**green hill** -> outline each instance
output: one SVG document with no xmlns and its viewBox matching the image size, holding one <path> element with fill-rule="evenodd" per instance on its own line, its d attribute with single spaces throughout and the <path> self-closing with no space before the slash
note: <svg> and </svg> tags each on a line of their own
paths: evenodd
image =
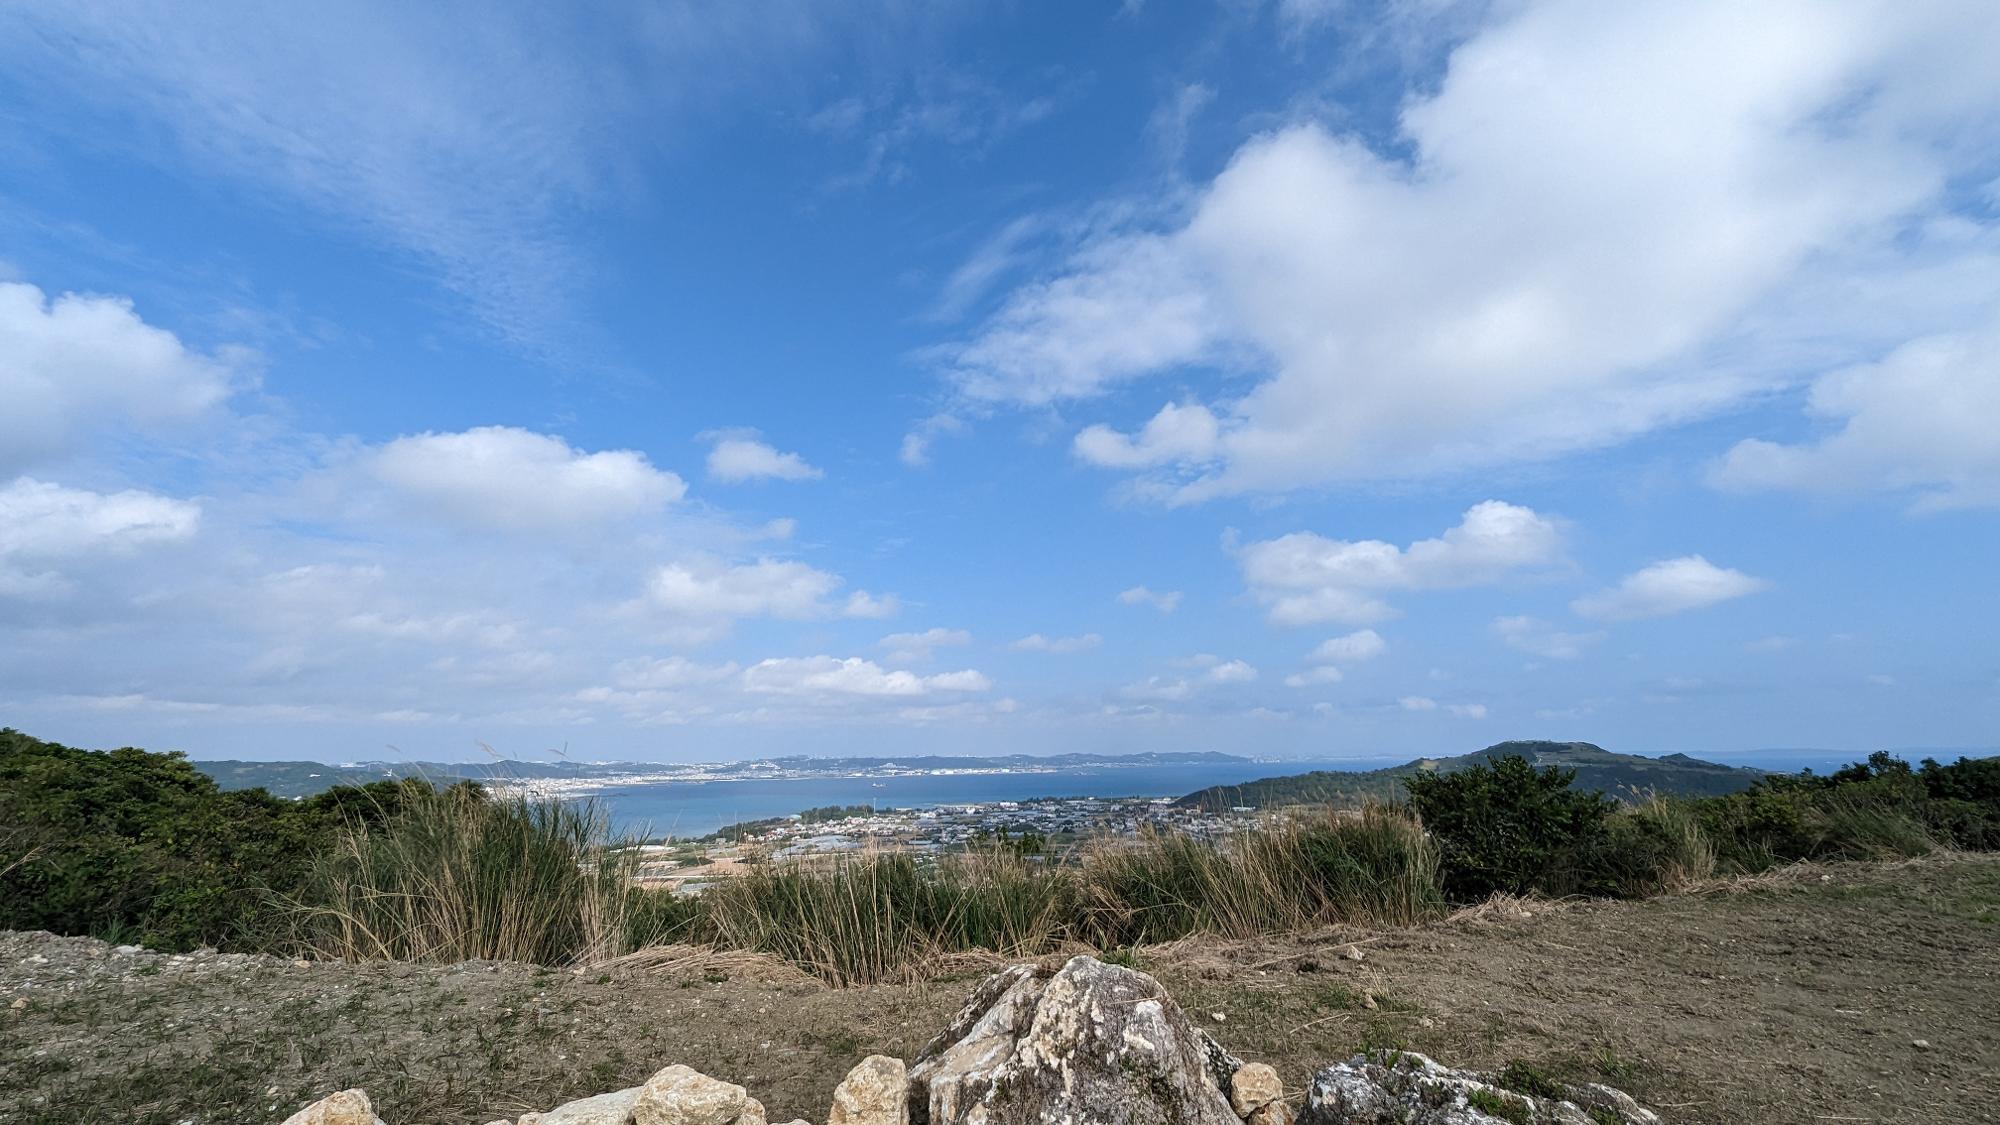
<svg viewBox="0 0 2000 1125">
<path fill-rule="evenodd" d="M 1208 787 L 1178 799 L 1177 805 L 1222 810 L 1234 807 L 1268 807 L 1299 804 L 1360 805 L 1370 800 L 1401 800 L 1405 795 L 1402 779 L 1422 771 L 1452 771 L 1510 756 L 1521 756 L 1538 768 L 1553 766 L 1576 770 L 1575 787 L 1621 797 L 1649 790 L 1671 795 L 1712 796 L 1742 791 L 1769 771 L 1718 764 L 1677 753 L 1656 758 L 1612 752 L 1584 742 L 1507 741 L 1461 756 L 1437 759 L 1418 759 L 1398 766 L 1366 771 L 1319 771 L 1257 780 L 1238 785 Z"/>
</svg>

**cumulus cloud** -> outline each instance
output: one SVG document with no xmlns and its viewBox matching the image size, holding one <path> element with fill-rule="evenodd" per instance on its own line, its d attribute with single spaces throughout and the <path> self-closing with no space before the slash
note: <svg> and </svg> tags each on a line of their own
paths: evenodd
<svg viewBox="0 0 2000 1125">
<path fill-rule="evenodd" d="M 1388 593 L 1485 585 L 1522 571 L 1550 566 L 1562 558 L 1563 532 L 1558 522 L 1525 507 L 1489 500 L 1469 508 L 1460 523 L 1436 538 L 1418 541 L 1405 548 L 1377 540 L 1354 541 L 1332 540 L 1307 531 L 1242 545 L 1235 552 L 1252 596 L 1267 607 L 1268 618 L 1277 624 L 1300 625 L 1328 622 L 1363 624 L 1384 620 L 1397 613 L 1381 596 Z"/>
<path fill-rule="evenodd" d="M 1353 664 L 1373 659 L 1386 650 L 1386 641 L 1374 629 L 1361 629 L 1323 642 L 1313 650 L 1310 659 L 1319 662 Z"/>
<path fill-rule="evenodd" d="M 824 473 L 808 463 L 799 454 L 780 451 L 762 440 L 754 431 L 734 430 L 710 434 L 713 443 L 706 462 L 707 476 L 726 484 L 765 479 L 793 481 L 820 479 Z"/>
<path fill-rule="evenodd" d="M 463 527 L 525 532 L 557 530 L 610 522 L 657 511 L 685 495 L 685 484 L 676 474 L 655 468 L 641 452 L 625 450 L 584 453 L 560 438 L 513 427 L 488 426 L 455 433 L 427 433 L 395 439 L 367 456 L 365 470 L 404 500 L 427 515 Z"/>
<path fill-rule="evenodd" d="M 1179 591 L 1155 592 L 1144 585 L 1129 588 L 1119 593 L 1117 601 L 1127 605 L 1150 605 L 1161 613 L 1170 614 L 1176 610 L 1183 599 L 1183 592 Z"/>
<path fill-rule="evenodd" d="M 2000 505 L 2000 395 L 2000 317 L 1977 331 L 1928 336 L 1903 345 L 1878 362 L 1848 368 L 1816 380 L 1806 403 L 1809 415 L 1829 432 L 1817 439 L 1790 445 L 1754 438 L 1738 443 L 1710 472 L 1711 483 L 1733 491 L 1784 490 L 1832 495 L 1883 493 L 1911 495 L 1917 511 Z"/>
<path fill-rule="evenodd" d="M 154 434 L 195 421 L 224 401 L 234 386 L 248 378 L 249 354 L 238 349 L 206 354 L 188 348 L 176 335 L 141 320 L 129 299 L 68 293 L 51 298 L 32 284 L 0 281 L 0 422 L 0 480 L 41 462 L 69 455 L 91 438 L 114 428 Z"/>
<path fill-rule="evenodd" d="M 1577 658 L 1587 649 L 1604 638 L 1603 632 L 1576 633 L 1560 631 L 1546 621 L 1527 615 L 1497 617 L 1492 624 L 1492 631 L 1509 647 L 1544 658 L 1565 660 Z"/>
<path fill-rule="evenodd" d="M 1626 577 L 1617 585 L 1572 601 L 1571 608 L 1581 616 L 1609 621 L 1657 617 L 1709 606 L 1765 590 L 1770 583 L 1735 570 L 1716 566 L 1698 554 L 1654 563 Z"/>
<path fill-rule="evenodd" d="M 1315 648 L 1307 658 L 1319 666 L 1286 677 L 1286 685 L 1294 687 L 1308 687 L 1340 682 L 1345 677 L 1341 665 L 1349 665 L 1373 659 L 1386 650 L 1386 641 L 1373 629 L 1362 629 L 1345 635 L 1328 639 Z"/>
<path fill-rule="evenodd" d="M 1339 481 L 1420 477 L 1592 448 L 1729 407 L 1796 379 L 1802 366 L 1836 355 L 1872 355 L 1907 337 L 1910 325 L 1863 314 L 1879 295 L 1935 265 L 1910 227 L 1949 215 L 1954 180 L 1982 181 L 2000 90 L 1987 60 L 2000 52 L 2000 13 L 1978 5 L 1740 4 L 1720 0 L 1658 7 L 1547 2 L 1505 5 L 1455 49 L 1436 88 L 1406 99 L 1390 146 L 1308 120 L 1251 139 L 1188 208 L 1158 207 L 1184 222 L 1095 236 L 1057 274 L 1020 286 L 976 334 L 943 352 L 950 378 L 971 398 L 1035 406 L 1102 395 L 1134 380 L 1206 367 L 1258 380 L 1245 394 L 1208 403 L 1214 435 L 1190 402 L 1174 403 L 1128 437 L 1100 424 L 1083 430 L 1078 451 L 1142 472 L 1173 502 Z M 1917 321 L 1957 314 L 1968 301 L 1943 291 Z M 1811 286 L 1821 299 L 1787 305 L 1788 296 Z M 1962 255 L 1993 255 L 1968 239 Z"/>
<path fill-rule="evenodd" d="M 804 620 L 835 616 L 870 617 L 882 615 L 883 602 L 859 590 L 839 605 L 828 600 L 844 582 L 839 576 L 798 561 L 766 558 L 747 563 L 732 564 L 716 558 L 703 556 L 661 565 L 654 570 L 646 586 L 649 604 L 672 615 L 693 618 L 735 618 L 758 617 Z"/>
<path fill-rule="evenodd" d="M 1254 681 L 1258 675 L 1258 669 L 1244 661 L 1239 659 L 1220 662 L 1208 669 L 1205 677 L 1209 682 L 1221 684 L 1242 683 Z"/>
<path fill-rule="evenodd" d="M 1171 403 L 1164 407 L 1132 438 L 1101 425 L 1089 426 L 1075 437 L 1074 450 L 1079 457 L 1093 464 L 1114 468 L 1141 468 L 1167 463 L 1198 461 L 1208 458 L 1216 447 L 1219 430 L 1217 420 L 1208 409 L 1198 404 L 1177 405 Z"/>
<path fill-rule="evenodd" d="M 1032 652 L 1046 652 L 1056 654 L 1066 654 L 1094 649 L 1102 643 L 1102 638 L 1099 634 L 1091 633 L 1073 636 L 1050 637 L 1040 633 L 1033 633 L 1014 641 L 1009 647 L 1017 651 Z"/>
<path fill-rule="evenodd" d="M 752 692 L 812 698 L 850 696 L 887 697 L 916 697 L 942 692 L 977 692 L 989 690 L 992 684 L 984 674 L 972 669 L 922 676 L 906 670 L 886 670 L 872 661 L 857 657 L 841 658 L 825 656 L 765 659 L 746 668 L 742 677 L 745 689 Z"/>
<path fill-rule="evenodd" d="M 135 490 L 103 494 L 22 477 L 0 488 L 0 596 L 36 597 L 58 594 L 70 586 L 60 570 L 46 568 L 95 556 L 128 554 L 145 546 L 189 540 L 197 533 L 202 512 L 199 504 Z"/>
<path fill-rule="evenodd" d="M 933 650 L 940 647 L 961 647 L 971 643 L 973 636 L 966 630 L 936 627 L 920 632 L 904 632 L 885 636 L 879 643 L 886 651 L 886 657 L 893 663 L 905 664 L 927 662 L 934 654 Z"/>
</svg>

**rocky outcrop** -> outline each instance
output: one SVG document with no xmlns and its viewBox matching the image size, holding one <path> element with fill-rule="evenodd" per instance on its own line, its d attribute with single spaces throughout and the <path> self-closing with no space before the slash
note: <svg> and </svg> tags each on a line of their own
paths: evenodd
<svg viewBox="0 0 2000 1125">
<path fill-rule="evenodd" d="M 1079 955 L 1055 971 L 1021 964 L 990 976 L 910 1067 L 889 1056 L 870 1056 L 852 1069 L 833 1091 L 826 1125 L 1295 1125 L 1280 1076 L 1273 1067 L 1236 1058 L 1190 1020 L 1154 977 Z M 1619 1091 L 1596 1085 L 1571 1086 L 1509 1070 L 1509 1078 L 1447 1068 L 1417 1053 L 1384 1051 L 1335 1064 L 1314 1075 L 1296 1125 L 1659 1125 L 1658 1118 Z M 740 1086 L 673 1064 L 637 1086 L 521 1116 L 511 1125 L 766 1125 L 765 1107 Z M 364 1091 L 346 1090 L 308 1106 L 283 1125 L 380 1125 Z"/>
<path fill-rule="evenodd" d="M 1047 1121 L 1099 1125 L 1239 1125 L 1220 1071 L 1234 1062 L 1186 1017 L 1155 979 L 1135 971 L 1079 955 L 1052 974 L 1022 965 L 995 975 L 979 987 L 945 1032 L 924 1049 L 910 1073 L 911 1120 L 918 1125 L 1041 1125 Z"/>
<path fill-rule="evenodd" d="M 1577 1087 L 1537 1080 L 1536 1091 L 1508 1089 L 1493 1075 L 1445 1067 L 1418 1053 L 1392 1051 L 1358 1056 L 1320 1071 L 1314 1078 L 1297 1125 L 1659 1125 L 1659 1118 L 1620 1091 L 1594 1084 Z"/>
</svg>

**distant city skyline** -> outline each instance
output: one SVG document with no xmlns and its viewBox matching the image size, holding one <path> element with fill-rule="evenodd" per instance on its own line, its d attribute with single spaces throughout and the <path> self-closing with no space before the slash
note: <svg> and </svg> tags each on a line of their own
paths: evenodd
<svg viewBox="0 0 2000 1125">
<path fill-rule="evenodd" d="M 76 745 L 185 749 L 200 758 L 466 760 L 483 744 L 508 757 L 680 761 L 784 756 L 1199 751 L 1317 761 L 1459 754 L 1505 739 L 1581 740 L 1632 753 L 1996 746 L 2000 703 L 2000 6 L 1967 2 L 1602 5 L 1578 0 L 1047 4 L 680 2 L 596 11 L 504 5 L 78 3 L 0 9 L 0 724 Z"/>
</svg>

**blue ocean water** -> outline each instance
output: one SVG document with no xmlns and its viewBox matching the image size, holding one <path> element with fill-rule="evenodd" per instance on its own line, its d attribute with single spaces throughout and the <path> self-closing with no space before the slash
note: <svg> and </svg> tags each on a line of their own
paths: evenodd
<svg viewBox="0 0 2000 1125">
<path fill-rule="evenodd" d="M 1368 770 L 1403 764 L 1408 755 L 1331 761 L 1235 762 L 1083 767 L 1036 773 L 777 779 L 704 782 L 674 782 L 612 787 L 593 794 L 607 809 L 620 832 L 686 837 L 704 835 L 730 823 L 788 815 L 817 806 L 868 804 L 888 808 L 917 808 L 1046 797 L 1115 796 L 1152 797 L 1180 796 L 1204 787 L 1319 770 Z M 1822 750 L 1766 750 L 1747 752 L 1694 752 L 1695 756 L 1725 764 L 1791 772 L 1808 767 L 1823 773 L 1866 755 Z"/>
<path fill-rule="evenodd" d="M 1073 768 L 1043 773 L 1023 773 L 834 778 L 766 779 L 693 783 L 678 782 L 612 787 L 593 795 L 608 809 L 618 830 L 653 835 L 700 836 L 730 823 L 788 815 L 816 806 L 865 804 L 897 808 L 917 808 L 1046 797 L 1099 796 L 1165 797 L 1182 795 L 1211 785 L 1228 784 L 1319 769 L 1371 769 L 1398 763 L 1396 758 L 1329 762 L 1240 762 Z"/>
</svg>

